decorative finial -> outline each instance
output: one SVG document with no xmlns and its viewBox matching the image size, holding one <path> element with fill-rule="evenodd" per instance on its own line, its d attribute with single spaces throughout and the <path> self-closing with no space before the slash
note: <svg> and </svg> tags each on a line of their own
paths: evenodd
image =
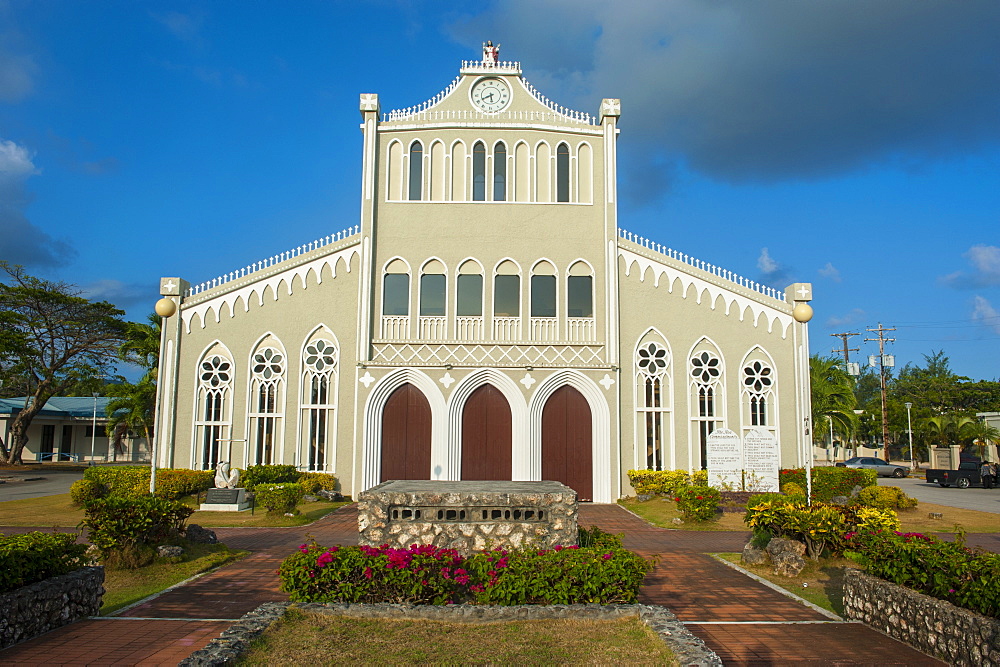
<svg viewBox="0 0 1000 667">
<path fill-rule="evenodd" d="M 499 61 L 499 55 L 500 43 L 494 46 L 491 40 L 489 40 L 483 44 L 483 60 L 482 58 L 483 65 L 490 66 L 496 66 Z"/>
</svg>

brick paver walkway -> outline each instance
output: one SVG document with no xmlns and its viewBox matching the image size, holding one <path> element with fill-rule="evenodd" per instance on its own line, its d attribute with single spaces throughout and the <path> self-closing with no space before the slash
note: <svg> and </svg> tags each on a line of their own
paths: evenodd
<svg viewBox="0 0 1000 667">
<path fill-rule="evenodd" d="M 878 664 L 933 665 L 943 664 L 860 624 L 837 622 L 741 574 L 704 553 L 741 550 L 749 534 L 738 532 L 694 532 L 656 528 L 616 505 L 585 505 L 580 508 L 580 525 L 596 525 L 609 532 L 624 533 L 626 546 L 646 556 L 656 555 L 660 560 L 641 591 L 642 602 L 666 606 L 723 658 L 727 665 L 768 665 L 802 663 L 849 665 Z M 86 620 L 64 627 L 0 652 L 0 665 L 173 665 L 214 638 L 234 620 L 266 601 L 287 599 L 277 588 L 276 570 L 280 561 L 311 535 L 322 545 L 357 543 L 357 513 L 351 505 L 303 528 L 219 528 L 216 533 L 228 546 L 254 551 L 249 557 L 125 611 L 118 617 Z"/>
</svg>

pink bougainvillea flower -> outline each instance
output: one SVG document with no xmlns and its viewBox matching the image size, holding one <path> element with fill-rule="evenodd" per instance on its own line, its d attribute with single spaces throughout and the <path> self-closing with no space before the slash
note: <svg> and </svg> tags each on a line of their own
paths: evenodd
<svg viewBox="0 0 1000 667">
<path fill-rule="evenodd" d="M 299 548 L 300 552 L 304 554 L 308 553 L 308 548 L 306 544 L 303 544 L 299 546 Z"/>
<path fill-rule="evenodd" d="M 373 572 L 371 567 L 366 567 L 364 571 L 364 575 L 366 579 L 371 579 L 373 575 Z"/>
</svg>

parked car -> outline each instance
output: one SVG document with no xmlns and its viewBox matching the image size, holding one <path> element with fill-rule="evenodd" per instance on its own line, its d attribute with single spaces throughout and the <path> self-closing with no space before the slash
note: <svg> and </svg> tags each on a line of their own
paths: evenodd
<svg viewBox="0 0 1000 667">
<path fill-rule="evenodd" d="M 948 487 L 953 484 L 959 488 L 968 488 L 971 486 L 981 486 L 982 480 L 979 472 L 980 468 L 980 463 L 972 461 L 963 461 L 957 470 L 939 469 L 930 469 L 926 471 L 925 480 L 929 483 L 937 483 L 942 487 Z"/>
<path fill-rule="evenodd" d="M 854 457 L 844 462 L 839 462 L 835 464 L 837 467 L 860 468 L 875 470 L 879 476 L 889 477 L 902 478 L 907 476 L 907 469 L 904 467 L 889 463 L 879 458 L 869 457 Z"/>
</svg>

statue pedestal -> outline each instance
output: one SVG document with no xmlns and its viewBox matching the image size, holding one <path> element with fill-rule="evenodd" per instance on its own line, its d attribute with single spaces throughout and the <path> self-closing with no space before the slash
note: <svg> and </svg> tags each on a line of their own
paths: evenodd
<svg viewBox="0 0 1000 667">
<path fill-rule="evenodd" d="M 233 489 L 217 488 L 213 488 L 208 490 L 206 495 L 205 502 L 200 505 L 199 511 L 239 512 L 250 508 L 250 503 L 246 498 L 246 489 L 242 488 Z"/>
</svg>

